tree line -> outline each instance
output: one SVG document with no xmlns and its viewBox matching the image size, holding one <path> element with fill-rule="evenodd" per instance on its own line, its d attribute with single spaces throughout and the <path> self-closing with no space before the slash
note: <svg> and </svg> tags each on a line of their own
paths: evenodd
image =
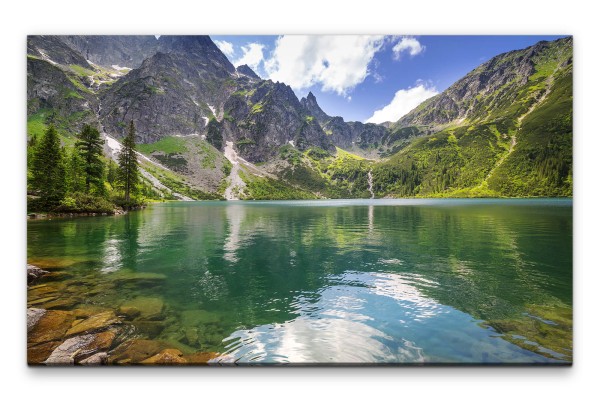
<svg viewBox="0 0 600 401">
<path fill-rule="evenodd" d="M 86 124 L 76 136 L 76 142 L 70 150 L 62 146 L 58 132 L 51 124 L 40 138 L 33 136 L 28 142 L 28 195 L 28 210 L 66 212 L 101 212 L 112 213 L 117 206 L 128 209 L 141 205 L 145 198 L 157 195 L 149 186 L 141 182 L 135 146 L 135 126 L 131 120 L 127 134 L 122 143 L 122 148 L 117 157 L 117 163 L 103 156 L 104 141 L 96 128 Z"/>
</svg>

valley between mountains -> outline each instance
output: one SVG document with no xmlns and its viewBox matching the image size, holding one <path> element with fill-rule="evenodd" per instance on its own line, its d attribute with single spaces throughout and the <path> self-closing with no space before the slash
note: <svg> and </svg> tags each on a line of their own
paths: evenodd
<svg viewBox="0 0 600 401">
<path fill-rule="evenodd" d="M 353 122 L 324 113 L 312 92 L 300 100 L 286 83 L 262 79 L 247 65 L 235 67 L 208 36 L 80 36 L 29 36 L 27 42 L 27 137 L 41 136 L 50 125 L 55 127 L 64 148 L 72 147 L 84 124 L 96 127 L 105 140 L 104 157 L 115 159 L 131 121 L 135 122 L 138 158 L 142 180 L 156 198 L 187 200 L 218 199 L 279 199 L 449 197 L 570 197 L 573 192 L 573 89 L 573 40 L 569 37 L 501 54 L 480 65 L 441 93 L 425 101 L 399 120 L 380 124 Z"/>
</svg>

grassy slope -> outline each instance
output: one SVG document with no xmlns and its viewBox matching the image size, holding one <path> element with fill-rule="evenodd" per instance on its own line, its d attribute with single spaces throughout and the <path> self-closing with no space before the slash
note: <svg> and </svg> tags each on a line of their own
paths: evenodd
<svg viewBox="0 0 600 401">
<path fill-rule="evenodd" d="M 536 72 L 513 100 L 489 110 L 482 106 L 474 120 L 482 122 L 466 122 L 461 126 L 447 128 L 435 134 L 415 139 L 409 145 L 383 163 L 379 163 L 373 168 L 374 185 L 377 196 L 462 197 L 506 196 L 511 197 L 538 196 L 572 196 L 572 67 L 568 66 L 557 71 L 558 64 L 564 60 L 564 54 L 554 58 L 551 53 L 536 61 Z M 537 102 L 548 85 L 552 85 L 552 89 L 545 100 L 537 105 L 519 124 L 518 117 L 523 115 Z M 517 139 L 513 152 L 509 152 L 512 135 Z"/>
</svg>

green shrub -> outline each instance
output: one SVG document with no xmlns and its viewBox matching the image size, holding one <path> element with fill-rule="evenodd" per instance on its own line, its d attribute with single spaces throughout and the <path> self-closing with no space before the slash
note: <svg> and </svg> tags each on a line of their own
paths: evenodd
<svg viewBox="0 0 600 401">
<path fill-rule="evenodd" d="M 63 198 L 58 207 L 55 208 L 55 211 L 69 213 L 113 213 L 115 206 L 110 202 L 104 198 L 80 192 L 76 192 Z"/>
</svg>

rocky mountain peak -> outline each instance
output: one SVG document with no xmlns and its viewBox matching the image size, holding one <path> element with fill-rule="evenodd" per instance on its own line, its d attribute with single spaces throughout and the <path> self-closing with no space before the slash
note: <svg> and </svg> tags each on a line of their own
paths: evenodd
<svg viewBox="0 0 600 401">
<path fill-rule="evenodd" d="M 314 94 L 310 91 L 306 98 L 302 98 L 300 102 L 302 105 L 308 112 L 310 114 L 316 118 L 320 124 L 324 124 L 332 118 L 324 112 L 320 107 Z"/>
<path fill-rule="evenodd" d="M 260 79 L 260 78 L 248 65 L 244 64 L 237 67 L 236 70 L 238 73 L 246 76 L 252 79 Z"/>
</svg>

